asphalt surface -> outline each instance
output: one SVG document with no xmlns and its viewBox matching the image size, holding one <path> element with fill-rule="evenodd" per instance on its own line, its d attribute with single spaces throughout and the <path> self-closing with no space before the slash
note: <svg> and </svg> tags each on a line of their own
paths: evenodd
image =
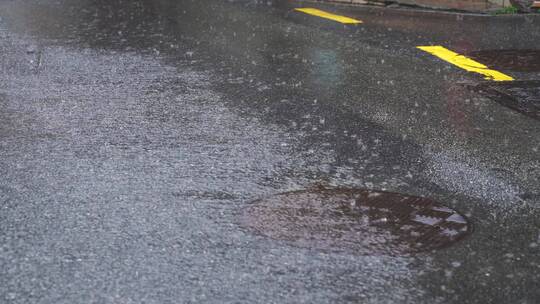
<svg viewBox="0 0 540 304">
<path fill-rule="evenodd" d="M 316 6 L 363 20 L 364 24 L 348 26 L 293 11 L 291 7 L 316 4 L 263 1 L 180 1 L 0 0 L 0 303 L 536 303 L 540 302 L 540 121 L 506 107 L 482 93 L 483 77 L 460 69 L 415 48 L 420 45 L 441 45 L 460 53 L 498 49 L 540 49 L 540 17 L 531 15 L 500 17 L 392 9 Z M 411 255 L 393 256 L 297 246 L 253 232 L 240 224 L 244 208 L 260 197 L 315 187 L 367 188 L 430 197 L 467 216 L 474 229 L 468 237 L 444 249 Z M 540 79 L 540 72 L 505 71 L 518 80 Z"/>
</svg>

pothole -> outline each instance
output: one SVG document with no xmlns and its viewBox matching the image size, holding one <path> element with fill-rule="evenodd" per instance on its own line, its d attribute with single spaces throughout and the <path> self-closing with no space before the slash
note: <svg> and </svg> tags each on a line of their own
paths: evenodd
<svg viewBox="0 0 540 304">
<path fill-rule="evenodd" d="M 483 94 L 486 95 L 499 103 L 533 118 L 540 120 L 540 81 L 513 81 L 509 82 L 485 83 L 478 86 L 478 90 Z"/>
<path fill-rule="evenodd" d="M 295 246 L 334 251 L 343 251 L 363 255 L 377 254 L 388 255 L 401 255 L 441 248 L 445 247 L 461 239 L 471 231 L 471 227 L 466 218 L 457 212 L 430 199 L 387 192 L 356 189 L 325 189 L 321 190 L 308 190 L 284 193 L 255 201 L 247 207 L 242 215 L 242 225 L 264 236 L 283 241 Z"/>
<path fill-rule="evenodd" d="M 492 68 L 511 71 L 522 72 L 540 72 L 540 50 L 526 50 L 509 49 L 505 50 L 484 50 L 471 52 L 466 55 Z"/>
</svg>

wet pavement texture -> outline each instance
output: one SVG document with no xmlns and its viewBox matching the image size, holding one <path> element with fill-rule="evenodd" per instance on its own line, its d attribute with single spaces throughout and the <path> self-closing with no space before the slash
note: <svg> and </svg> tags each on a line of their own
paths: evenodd
<svg viewBox="0 0 540 304">
<path fill-rule="evenodd" d="M 487 85 L 480 75 L 471 74 L 414 48 L 419 45 L 442 45 L 463 55 L 489 50 L 540 50 L 540 19 L 535 15 L 501 17 L 387 9 L 316 6 L 365 21 L 362 25 L 346 26 L 293 11 L 294 6 L 315 6 L 311 3 L 279 1 L 170 1 L 0 0 L 0 213 L 0 302 L 5 303 L 438 303 L 537 303 L 540 298 L 540 209 L 540 123 L 476 88 Z M 319 185 L 327 189 L 342 188 L 384 191 L 428 198 L 466 217 L 474 231 L 466 237 L 442 249 L 403 254 L 349 250 L 340 242 L 328 250 L 309 243 L 300 246 L 246 227 L 246 213 L 258 200 Z M 529 84 L 540 78 L 539 71 L 500 65 L 499 70 Z M 265 215 L 276 230 L 282 219 Z M 537 94 L 535 86 L 512 95 Z M 314 222 L 328 220 L 324 213 L 315 213 Z M 285 236 L 304 231 L 275 230 Z M 295 215 L 282 226 L 304 219 Z"/>
<path fill-rule="evenodd" d="M 530 117 L 535 119 L 540 120 L 540 81 L 513 81 L 506 83 L 487 83 L 481 84 L 476 87 L 480 94 L 484 94 L 503 105 Z"/>
</svg>

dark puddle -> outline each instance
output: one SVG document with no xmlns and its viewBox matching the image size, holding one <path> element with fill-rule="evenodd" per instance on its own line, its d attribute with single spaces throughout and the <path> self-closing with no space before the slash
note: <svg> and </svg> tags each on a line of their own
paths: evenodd
<svg viewBox="0 0 540 304">
<path fill-rule="evenodd" d="M 540 81 L 511 81 L 509 82 L 495 82 L 485 83 L 477 87 L 477 90 L 482 94 L 487 96 L 503 105 L 535 119 L 540 120 Z"/>
<path fill-rule="evenodd" d="M 540 72 L 540 50 L 518 50 L 510 49 L 508 50 L 489 50 L 475 51 L 468 54 L 468 56 L 491 68 L 509 71 L 524 72 Z"/>
<path fill-rule="evenodd" d="M 334 251 L 343 251 L 362 255 L 379 254 L 395 256 L 436 249 L 445 247 L 461 239 L 471 231 L 471 227 L 466 218 L 455 211 L 430 199 L 393 193 L 354 189 L 329 189 L 325 190 L 308 190 L 280 194 L 256 201 L 248 206 L 242 216 L 242 225 L 263 235 L 278 240 L 285 241 L 295 246 Z"/>
</svg>

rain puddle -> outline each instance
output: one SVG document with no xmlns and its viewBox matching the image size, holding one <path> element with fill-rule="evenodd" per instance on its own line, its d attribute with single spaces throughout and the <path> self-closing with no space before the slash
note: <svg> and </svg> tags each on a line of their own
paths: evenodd
<svg viewBox="0 0 540 304">
<path fill-rule="evenodd" d="M 468 54 L 468 56 L 492 68 L 510 71 L 523 72 L 540 72 L 540 50 L 514 50 L 510 49 L 508 50 L 485 50 L 472 52 Z"/>
<path fill-rule="evenodd" d="M 256 201 L 248 206 L 242 216 L 242 225 L 262 235 L 278 240 L 286 241 L 289 245 L 323 250 L 340 251 L 363 255 L 379 254 L 395 256 L 436 249 L 445 247 L 461 239 L 471 231 L 471 227 L 464 216 L 430 199 L 393 193 L 354 189 L 326 189 L 324 190 L 311 190 L 283 193 Z"/>
<path fill-rule="evenodd" d="M 510 82 L 505 82 L 484 84 L 478 87 L 479 91 L 483 94 L 508 107 L 533 118 L 540 120 L 540 81 L 514 81 Z"/>
</svg>

